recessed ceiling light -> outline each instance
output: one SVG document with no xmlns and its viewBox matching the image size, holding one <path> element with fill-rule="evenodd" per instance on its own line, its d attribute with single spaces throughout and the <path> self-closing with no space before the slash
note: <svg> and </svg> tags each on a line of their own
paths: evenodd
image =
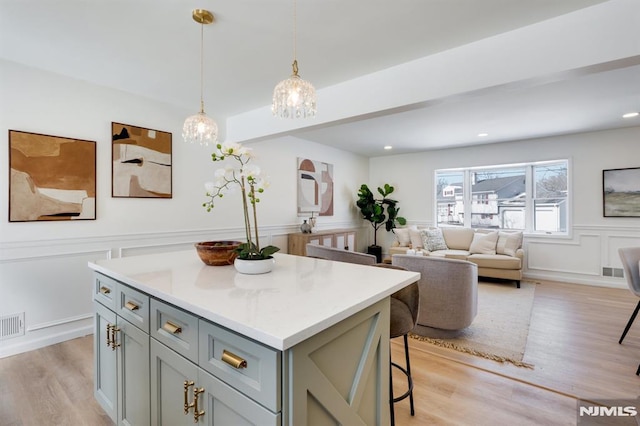
<svg viewBox="0 0 640 426">
<path fill-rule="evenodd" d="M 640 115 L 640 113 L 638 112 L 630 112 L 625 114 L 621 117 L 626 118 L 630 118 L 635 117 L 639 115 Z"/>
<path fill-rule="evenodd" d="M 387 150 L 391 150 L 393 147 L 389 145 L 387 145 L 383 147 L 385 148 L 383 149 Z"/>
<path fill-rule="evenodd" d="M 480 133 L 476 136 L 481 137 L 486 137 L 490 134 L 486 133 L 482 132 L 484 133 Z"/>
</svg>

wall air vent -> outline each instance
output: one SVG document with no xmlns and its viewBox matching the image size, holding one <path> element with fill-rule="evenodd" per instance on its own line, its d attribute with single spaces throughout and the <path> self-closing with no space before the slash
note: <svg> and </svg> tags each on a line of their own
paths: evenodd
<svg viewBox="0 0 640 426">
<path fill-rule="evenodd" d="M 620 278 L 624 278 L 624 270 L 621 268 L 602 267 L 602 274 L 603 276 Z"/>
<path fill-rule="evenodd" d="M 25 313 L 21 313 L 10 315 L 0 317 L 0 340 L 7 339 L 24 335 L 24 321 Z"/>
</svg>

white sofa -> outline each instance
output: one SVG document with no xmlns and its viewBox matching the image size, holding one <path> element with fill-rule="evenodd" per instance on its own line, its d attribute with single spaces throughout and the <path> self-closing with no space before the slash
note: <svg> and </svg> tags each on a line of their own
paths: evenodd
<svg viewBox="0 0 640 426">
<path fill-rule="evenodd" d="M 411 253 L 413 249 L 417 255 L 437 256 L 447 258 L 466 260 L 476 264 L 478 268 L 478 276 L 514 280 L 519 288 L 522 277 L 522 269 L 524 254 L 522 247 L 522 231 L 477 229 L 461 227 L 442 227 L 440 228 L 395 228 L 396 240 L 389 250 L 389 255 Z"/>
</svg>

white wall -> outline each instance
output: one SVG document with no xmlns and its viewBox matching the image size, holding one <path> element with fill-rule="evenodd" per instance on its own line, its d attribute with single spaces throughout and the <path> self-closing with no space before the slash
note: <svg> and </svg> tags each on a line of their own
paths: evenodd
<svg viewBox="0 0 640 426">
<path fill-rule="evenodd" d="M 436 169 L 493 165 L 567 158 L 571 160 L 572 210 L 570 237 L 525 236 L 525 277 L 547 279 L 626 288 L 626 282 L 620 278 L 602 277 L 602 267 L 622 267 L 616 251 L 620 247 L 640 245 L 640 218 L 604 218 L 602 211 L 602 169 L 640 167 L 640 126 L 622 129 L 587 133 L 453 149 L 438 150 L 398 156 L 371 158 L 369 183 L 374 187 L 388 182 L 396 187 L 394 197 L 399 200 L 400 214 L 414 224 L 434 225 L 434 173 Z M 386 238 L 388 245 L 392 240 L 394 235 L 384 233 Z"/>
<path fill-rule="evenodd" d="M 209 214 L 201 206 L 204 201 L 204 183 L 213 179 L 214 170 L 221 165 L 210 160 L 212 149 L 184 143 L 181 138 L 182 123 L 187 116 L 194 113 L 137 96 L 0 60 L 0 137 L 5 148 L 0 151 L 0 214 L 4 215 L 0 223 L 0 317 L 25 311 L 26 335 L 0 341 L 0 357 L 36 348 L 92 332 L 91 277 L 86 262 L 98 259 L 180 249 L 192 250 L 192 242 L 211 239 L 241 238 L 243 234 L 239 196 L 224 197 Z M 8 223 L 8 129 L 97 141 L 97 220 L 83 221 Z M 261 238 L 286 252 L 288 232 L 298 232 L 302 220 L 296 216 L 296 158 L 301 156 L 333 164 L 335 173 L 334 216 L 318 218 L 318 227 L 322 229 L 361 226 L 353 204 L 358 186 L 368 180 L 368 159 L 340 150 L 290 137 L 283 137 L 252 144 L 257 157 L 255 161 L 268 176 L 271 184 L 263 196 L 259 208 Z M 173 199 L 139 199 L 111 198 L 111 121 L 171 132 L 173 136 Z"/>
</svg>

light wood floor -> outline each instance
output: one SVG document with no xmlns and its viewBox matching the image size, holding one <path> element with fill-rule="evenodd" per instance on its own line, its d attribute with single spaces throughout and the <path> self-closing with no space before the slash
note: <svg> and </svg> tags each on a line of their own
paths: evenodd
<svg viewBox="0 0 640 426">
<path fill-rule="evenodd" d="M 534 365 L 534 369 L 521 368 L 434 346 L 413 339 L 409 340 L 415 385 L 416 417 L 410 417 L 408 399 L 396 404 L 396 417 L 398 425 L 575 425 L 577 421 L 577 400 L 598 401 L 615 399 L 636 400 L 640 394 L 640 377 L 635 375 L 640 359 L 640 319 L 637 319 L 621 346 L 618 340 L 638 300 L 627 290 L 558 283 L 542 282 L 536 286 L 530 329 L 523 361 Z M 404 358 L 400 338 L 392 346 L 392 355 L 397 361 Z M 401 377 L 394 381 L 400 394 Z"/>
<path fill-rule="evenodd" d="M 462 353 L 431 346 L 410 338 L 412 366 L 415 385 L 416 417 L 409 416 L 408 399 L 396 404 L 396 425 L 576 425 L 577 398 L 592 400 L 613 399 L 636 399 L 640 393 L 640 378 L 634 374 L 640 362 L 640 318 L 620 346 L 617 341 L 637 301 L 629 291 L 547 282 L 537 285 L 529 336 L 524 361 L 535 365 L 533 370 L 498 363 Z M 0 426 L 83 425 L 112 425 L 92 397 L 92 335 L 16 356 L 0 359 Z M 392 355 L 399 363 L 403 358 L 401 339 L 392 342 Z M 401 393 L 401 377 L 395 377 L 396 392 Z"/>
</svg>

